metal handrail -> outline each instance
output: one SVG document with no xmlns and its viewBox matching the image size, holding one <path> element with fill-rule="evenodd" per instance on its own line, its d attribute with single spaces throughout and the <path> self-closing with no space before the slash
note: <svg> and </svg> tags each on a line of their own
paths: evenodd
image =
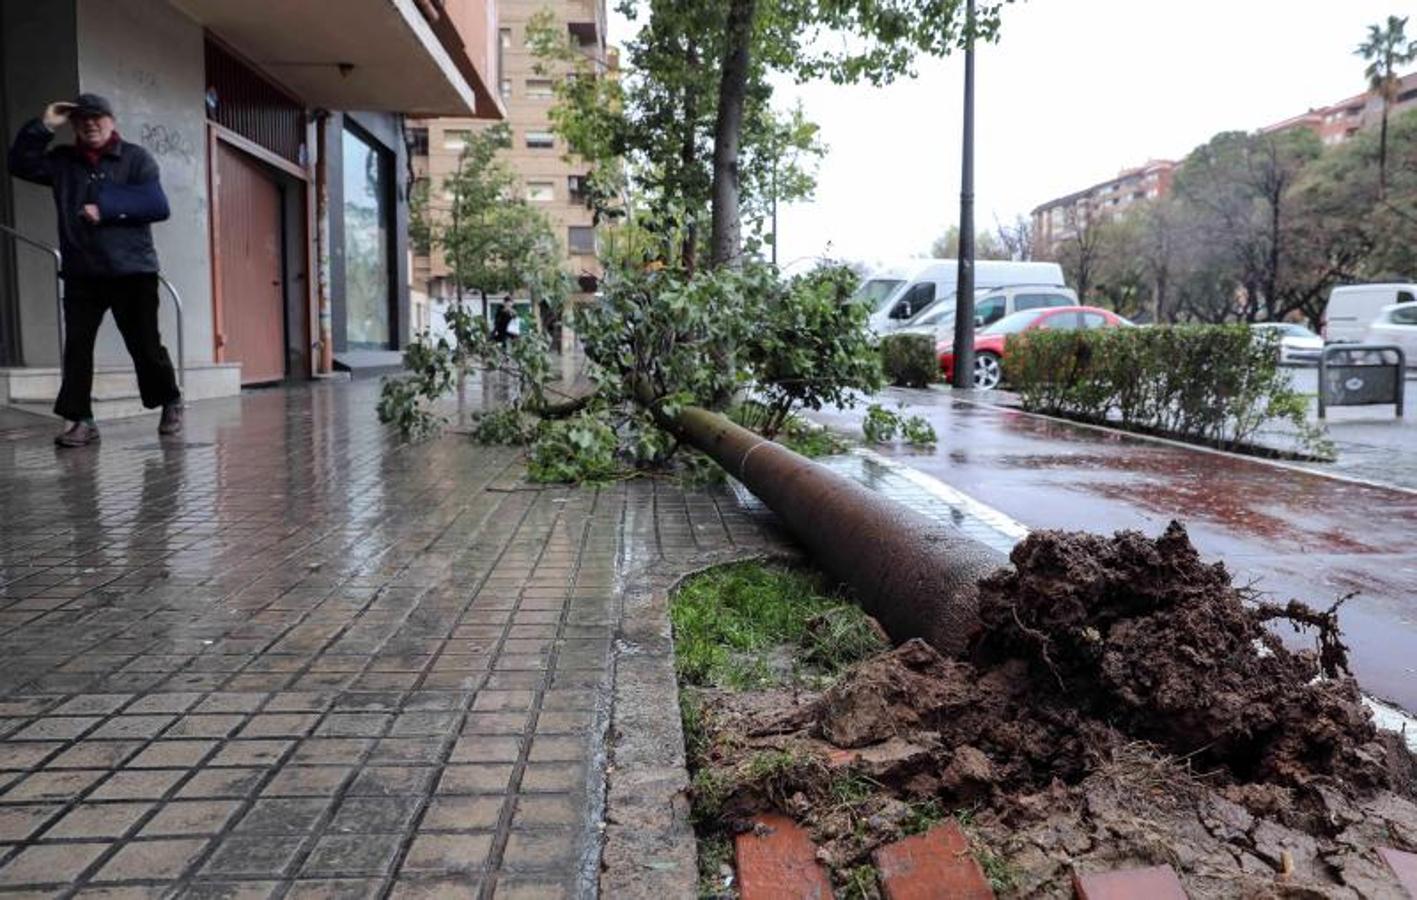
<svg viewBox="0 0 1417 900">
<path fill-rule="evenodd" d="M 56 304 L 59 358 L 61 367 L 65 342 L 64 310 L 63 305 L 64 289 L 62 275 L 62 256 L 57 248 L 29 237 L 11 226 L 0 224 L 0 231 L 27 245 L 45 252 L 52 257 L 56 287 Z"/>
<path fill-rule="evenodd" d="M 178 381 L 180 388 L 185 392 L 185 361 L 183 313 L 184 313 L 183 304 L 179 293 L 171 281 L 159 272 L 157 276 L 160 285 L 166 288 L 173 300 L 177 324 Z"/>
<path fill-rule="evenodd" d="M 45 252 L 52 257 L 55 268 L 57 323 L 59 354 L 59 361 L 62 369 L 66 336 L 64 322 L 64 283 L 62 273 L 62 255 L 58 248 L 29 237 L 11 226 L 0 224 L 0 233 L 7 234 L 18 241 Z M 184 310 L 180 294 L 170 280 L 159 272 L 156 276 L 161 286 L 166 288 L 173 301 L 177 321 L 178 385 L 185 390 L 185 379 Z"/>
</svg>

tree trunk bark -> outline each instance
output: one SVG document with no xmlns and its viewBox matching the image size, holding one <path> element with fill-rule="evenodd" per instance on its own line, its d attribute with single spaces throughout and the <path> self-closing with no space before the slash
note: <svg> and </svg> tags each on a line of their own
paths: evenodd
<svg viewBox="0 0 1417 900">
<path fill-rule="evenodd" d="M 750 63 L 750 52 L 757 0 L 730 0 L 726 26 L 726 47 L 720 76 L 718 104 L 714 138 L 711 247 L 713 265 L 738 264 L 741 244 L 739 153 Z"/>
<path fill-rule="evenodd" d="M 683 114 L 683 135 L 680 153 L 681 171 L 686 178 L 697 164 L 697 151 L 696 140 L 699 112 L 699 97 L 697 87 L 692 83 L 686 83 L 684 87 Z M 692 276 L 696 268 L 697 258 L 698 223 L 695 218 L 695 211 L 690 209 L 683 240 L 681 263 L 687 275 Z M 698 45 L 691 40 L 686 50 L 686 61 L 695 68 L 699 63 Z"/>
<path fill-rule="evenodd" d="M 1388 103 L 1385 97 L 1383 104 L 1380 131 L 1378 201 L 1383 202 L 1386 196 L 1386 170 L 1388 135 Z"/>
</svg>

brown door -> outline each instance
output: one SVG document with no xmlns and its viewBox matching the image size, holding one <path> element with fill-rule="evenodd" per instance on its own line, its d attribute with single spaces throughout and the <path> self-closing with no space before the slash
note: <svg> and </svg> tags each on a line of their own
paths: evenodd
<svg viewBox="0 0 1417 900">
<path fill-rule="evenodd" d="M 217 145 L 217 223 L 219 254 L 220 313 L 218 323 L 225 361 L 242 363 L 241 382 L 247 384 L 275 381 L 285 378 L 284 308 L 281 257 L 281 192 L 275 181 L 251 158 L 218 140 Z"/>
</svg>

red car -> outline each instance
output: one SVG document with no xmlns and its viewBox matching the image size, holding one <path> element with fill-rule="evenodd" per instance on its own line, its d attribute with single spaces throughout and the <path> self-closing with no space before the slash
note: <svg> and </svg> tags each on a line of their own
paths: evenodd
<svg viewBox="0 0 1417 900">
<path fill-rule="evenodd" d="M 1063 330 L 1127 326 L 1132 323 L 1110 311 L 1090 306 L 1071 306 L 1023 310 L 1010 314 L 974 334 L 974 387 L 982 389 L 993 389 L 1002 381 L 1005 347 L 1008 336 L 1038 329 Z M 936 345 L 941 367 L 947 380 L 952 379 L 954 363 L 953 341 L 941 341 Z"/>
</svg>

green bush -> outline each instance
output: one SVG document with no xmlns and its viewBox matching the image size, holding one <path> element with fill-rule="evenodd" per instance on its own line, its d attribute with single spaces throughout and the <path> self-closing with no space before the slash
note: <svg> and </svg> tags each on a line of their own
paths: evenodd
<svg viewBox="0 0 1417 900">
<path fill-rule="evenodd" d="M 1090 421 L 1105 422 L 1133 430 L 1160 433 L 1227 449 L 1251 442 L 1258 430 L 1269 421 L 1288 421 L 1306 450 L 1323 455 L 1330 451 L 1321 431 L 1307 423 L 1305 403 L 1279 367 L 1275 335 L 1257 335 L 1244 325 L 1187 325 L 1072 331 L 1035 331 L 1009 337 L 1006 351 L 1009 379 L 1025 409 Z"/>
<path fill-rule="evenodd" d="M 886 377 L 894 386 L 913 387 L 925 387 L 939 378 L 940 367 L 933 338 L 927 335 L 915 334 L 887 335 L 880 343 L 882 362 Z"/>
</svg>

